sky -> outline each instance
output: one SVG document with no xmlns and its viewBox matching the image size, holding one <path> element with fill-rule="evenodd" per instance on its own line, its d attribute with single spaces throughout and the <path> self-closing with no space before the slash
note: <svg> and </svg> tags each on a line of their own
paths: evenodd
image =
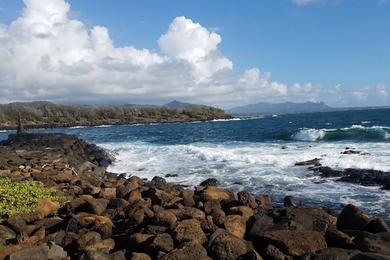
<svg viewBox="0 0 390 260">
<path fill-rule="evenodd" d="M 218 106 L 224 108 L 260 102 L 286 102 L 322 101 L 332 106 L 390 106 L 390 1 L 382 0 L 270 0 L 237 1 L 233 0 L 197 1 L 168 0 L 164 1 L 146 0 L 21 0 L 1 0 L 0 6 L 0 103 L 23 101 L 45 100 L 62 103 L 103 104 L 161 104 L 174 100 Z"/>
</svg>

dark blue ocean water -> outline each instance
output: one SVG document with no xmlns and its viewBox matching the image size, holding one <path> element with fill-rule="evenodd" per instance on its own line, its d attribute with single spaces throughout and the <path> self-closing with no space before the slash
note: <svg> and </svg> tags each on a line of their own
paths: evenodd
<svg viewBox="0 0 390 260">
<path fill-rule="evenodd" d="M 239 191 L 245 189 L 255 193 L 263 193 L 272 195 L 276 204 L 280 202 L 285 195 L 292 195 L 298 197 L 308 206 L 322 206 L 337 209 L 347 203 L 353 203 L 364 208 L 369 212 L 386 216 L 390 214 L 390 192 L 381 190 L 377 187 L 368 187 L 338 182 L 333 179 L 321 179 L 306 168 L 293 166 L 297 162 L 321 157 L 322 164 L 336 169 L 357 168 L 390 171 L 390 109 L 370 110 L 271 116 L 256 119 L 184 123 L 180 124 L 158 124 L 66 128 L 45 130 L 43 129 L 33 130 L 39 132 L 62 132 L 76 135 L 90 142 L 98 144 L 117 153 L 117 162 L 109 168 L 110 171 L 149 178 L 171 174 L 179 175 L 168 180 L 193 187 L 206 178 L 217 178 L 223 186 Z M 365 155 L 341 155 L 346 146 L 368 153 Z M 6 138 L 9 132 L 0 132 L 0 139 Z"/>
</svg>

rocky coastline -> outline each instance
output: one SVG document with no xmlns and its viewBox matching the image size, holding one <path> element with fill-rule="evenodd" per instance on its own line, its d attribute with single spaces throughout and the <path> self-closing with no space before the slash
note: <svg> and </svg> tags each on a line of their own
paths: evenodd
<svg viewBox="0 0 390 260">
<path fill-rule="evenodd" d="M 382 218 L 367 215 L 354 205 L 347 205 L 340 213 L 320 208 L 307 208 L 299 204 L 291 197 L 285 197 L 284 207 L 273 207 L 272 198 L 266 195 L 254 195 L 244 191 L 237 193 L 218 187 L 216 180 L 207 180 L 193 189 L 170 183 L 160 176 L 147 181 L 134 176 L 128 177 L 109 172 L 105 169 L 115 159 L 110 153 L 94 145 L 89 144 L 74 136 L 59 134 L 22 134 L 10 136 L 8 140 L 0 142 L 0 177 L 19 182 L 31 180 L 38 181 L 68 200 L 63 204 L 47 200 L 39 201 L 36 211 L 32 213 L 18 213 L 4 218 L 0 224 L 0 259 L 131 259 L 138 260 L 161 259 L 242 259 L 281 259 L 390 259 L 390 230 Z M 320 167 L 319 162 L 302 162 L 300 166 Z"/>
</svg>

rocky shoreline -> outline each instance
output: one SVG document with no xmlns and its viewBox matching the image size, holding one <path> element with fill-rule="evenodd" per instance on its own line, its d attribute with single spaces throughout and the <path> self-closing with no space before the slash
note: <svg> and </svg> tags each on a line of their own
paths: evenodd
<svg viewBox="0 0 390 260">
<path fill-rule="evenodd" d="M 28 122 L 23 125 L 27 129 L 52 129 L 57 128 L 80 127 L 86 127 L 107 126 L 105 125 L 112 126 L 126 125 L 147 124 L 165 124 L 182 123 L 201 122 L 205 122 L 213 120 L 225 120 L 231 119 L 234 117 L 228 115 L 221 117 L 213 117 L 201 119 L 197 118 L 183 118 L 161 119 L 156 120 L 154 119 L 140 119 L 136 121 L 127 121 L 125 122 L 109 120 L 105 121 L 93 122 L 83 121 L 66 123 L 62 123 L 40 124 L 41 123 L 33 124 Z M 0 125 L 0 131 L 11 131 L 16 129 L 17 125 Z"/>
<path fill-rule="evenodd" d="M 106 168 L 114 159 L 108 152 L 94 145 L 88 144 L 74 136 L 58 134 L 23 134 L 11 135 L 9 139 L 0 143 L 0 176 L 15 181 L 36 180 L 53 189 L 60 195 L 68 197 L 68 202 L 62 206 L 58 203 L 47 201 L 40 201 L 35 213 L 20 213 L 7 217 L 0 225 L 0 243 L 4 245 L 0 251 L 0 259 L 132 259 L 137 260 L 160 259 L 251 259 L 390 259 L 390 230 L 383 219 L 369 216 L 353 205 L 348 205 L 339 213 L 320 208 L 306 208 L 298 205 L 292 197 L 285 197 L 284 207 L 273 207 L 271 197 L 263 195 L 256 196 L 244 191 L 235 194 L 231 191 L 219 188 L 214 180 L 209 180 L 192 189 L 170 183 L 160 176 L 146 181 L 135 176 L 129 177 L 108 172 Z"/>
</svg>

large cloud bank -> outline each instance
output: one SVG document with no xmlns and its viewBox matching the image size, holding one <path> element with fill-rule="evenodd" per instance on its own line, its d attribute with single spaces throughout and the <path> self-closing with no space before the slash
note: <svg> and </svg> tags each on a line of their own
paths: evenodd
<svg viewBox="0 0 390 260">
<path fill-rule="evenodd" d="M 173 99 L 227 106 L 244 102 L 247 103 L 264 100 L 285 100 L 289 99 L 316 100 L 324 90 L 311 84 L 289 86 L 272 80 L 270 74 L 261 71 L 257 68 L 252 68 L 242 72 L 235 71 L 231 60 L 223 55 L 218 48 L 222 40 L 221 36 L 185 17 L 178 17 L 173 20 L 168 29 L 158 40 L 159 51 L 155 52 L 147 49 L 139 49 L 129 46 L 119 48 L 115 46 L 107 28 L 100 26 L 89 28 L 82 22 L 69 17 L 70 5 L 63 0 L 24 0 L 25 8 L 21 16 L 8 25 L 0 25 L 0 102 L 39 100 L 98 103 L 103 102 L 142 103 L 160 103 Z M 358 98 L 362 99 L 366 95 L 355 92 Z"/>
</svg>

